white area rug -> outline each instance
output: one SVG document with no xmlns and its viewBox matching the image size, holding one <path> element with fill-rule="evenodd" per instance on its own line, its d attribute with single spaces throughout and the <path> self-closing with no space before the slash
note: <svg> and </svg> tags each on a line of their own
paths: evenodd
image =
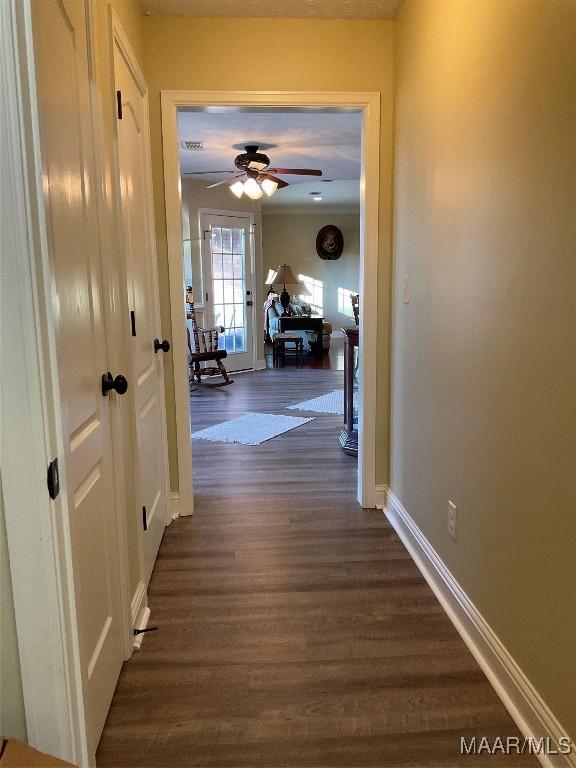
<svg viewBox="0 0 576 768">
<path fill-rule="evenodd" d="M 236 443 L 247 445 L 258 445 L 264 442 L 313 420 L 313 417 L 298 417 L 249 412 L 244 415 L 236 418 L 193 433 L 191 438 L 202 439 L 215 442 Z"/>
<path fill-rule="evenodd" d="M 344 414 L 344 395 L 343 390 L 334 390 L 334 391 L 318 397 L 299 403 L 288 406 L 288 409 L 292 409 L 306 411 L 331 414 Z"/>
</svg>

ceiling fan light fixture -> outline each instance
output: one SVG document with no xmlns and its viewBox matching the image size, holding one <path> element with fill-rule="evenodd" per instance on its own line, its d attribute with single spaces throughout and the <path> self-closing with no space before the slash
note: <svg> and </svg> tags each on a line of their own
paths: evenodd
<svg viewBox="0 0 576 768">
<path fill-rule="evenodd" d="M 243 189 L 244 193 L 252 200 L 257 200 L 263 196 L 263 190 L 254 178 L 249 178 L 244 182 Z"/>
<path fill-rule="evenodd" d="M 263 190 L 268 197 L 272 196 L 278 187 L 278 183 L 270 179 L 265 179 L 261 182 L 261 186 Z"/>
<path fill-rule="evenodd" d="M 240 179 L 228 187 L 237 198 L 241 198 L 244 192 L 244 183 Z"/>
</svg>

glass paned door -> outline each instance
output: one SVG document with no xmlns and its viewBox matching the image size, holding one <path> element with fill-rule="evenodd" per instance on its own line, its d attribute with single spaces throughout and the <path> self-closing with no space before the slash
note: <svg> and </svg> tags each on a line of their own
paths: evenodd
<svg viewBox="0 0 576 768">
<path fill-rule="evenodd" d="M 252 290 L 252 264 L 250 234 L 250 218 L 210 215 L 205 217 L 204 235 L 207 246 L 205 263 L 210 275 L 211 292 L 207 291 L 207 303 L 214 326 L 225 328 L 219 339 L 219 347 L 227 351 L 228 355 L 226 366 L 230 371 L 254 368 L 253 349 L 254 312 Z"/>
</svg>

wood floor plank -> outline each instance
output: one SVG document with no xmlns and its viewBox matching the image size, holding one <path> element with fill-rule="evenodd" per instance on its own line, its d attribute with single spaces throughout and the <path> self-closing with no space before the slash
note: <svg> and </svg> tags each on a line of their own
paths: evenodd
<svg viewBox="0 0 576 768">
<path fill-rule="evenodd" d="M 149 589 L 153 623 L 159 627 L 123 669 L 97 755 L 98 766 L 194 766 L 200 768 L 319 768 L 538 765 L 533 757 L 460 755 L 460 737 L 518 736 L 517 729 L 380 510 L 362 510 L 355 501 L 356 461 L 342 452 L 337 440 L 343 417 L 321 414 L 316 419 L 257 447 L 194 441 L 195 516 L 178 520 L 167 529 Z M 234 385 L 220 390 L 199 389 L 191 395 L 193 427 L 199 430 L 250 411 L 299 415 L 285 407 L 342 387 L 342 350 L 336 346 L 320 367 L 292 368 L 237 375 Z"/>
</svg>

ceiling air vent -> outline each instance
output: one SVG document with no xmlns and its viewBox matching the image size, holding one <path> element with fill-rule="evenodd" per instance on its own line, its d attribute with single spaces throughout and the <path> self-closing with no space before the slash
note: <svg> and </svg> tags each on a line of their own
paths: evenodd
<svg viewBox="0 0 576 768">
<path fill-rule="evenodd" d="M 198 152 L 206 150 L 205 142 L 201 141 L 195 141 L 181 140 L 181 146 L 183 150 L 189 151 Z"/>
</svg>

